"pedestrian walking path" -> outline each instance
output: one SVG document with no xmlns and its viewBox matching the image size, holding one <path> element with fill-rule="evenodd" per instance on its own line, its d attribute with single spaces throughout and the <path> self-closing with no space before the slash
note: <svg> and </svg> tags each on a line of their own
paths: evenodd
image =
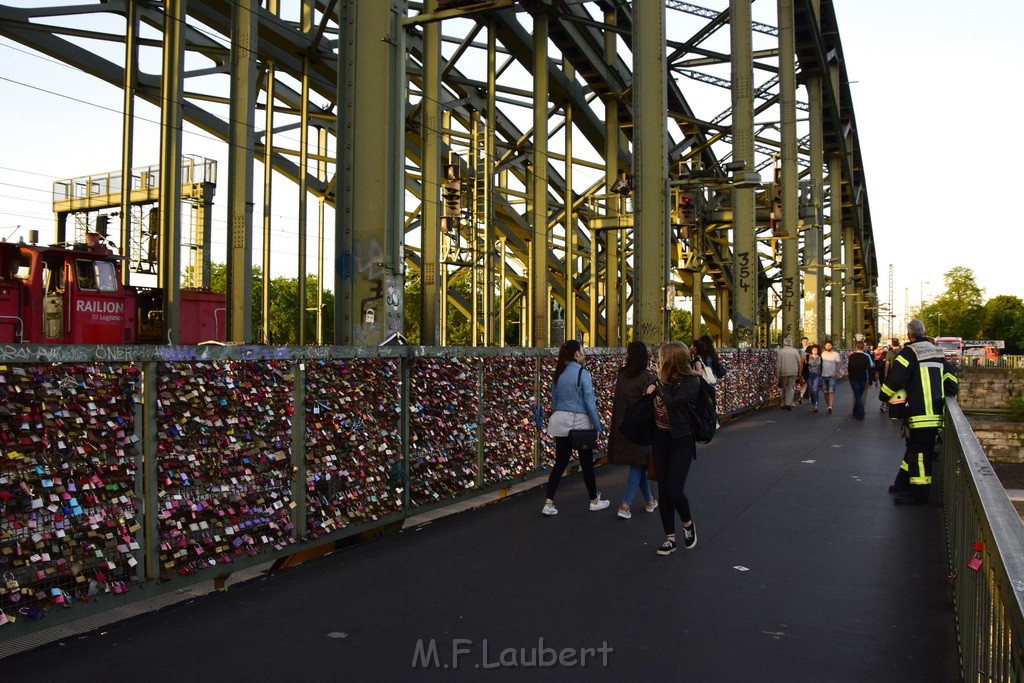
<svg viewBox="0 0 1024 683">
<path fill-rule="evenodd" d="M 869 402 L 866 421 L 853 421 L 848 385 L 839 388 L 834 414 L 812 413 L 806 403 L 789 412 L 774 406 L 727 423 L 708 446 L 700 446 L 686 487 L 699 533 L 697 547 L 662 558 L 654 552 L 663 538 L 658 518 L 635 501 L 631 520 L 615 516 L 627 470 L 607 464 L 596 471 L 599 487 L 612 506 L 590 513 L 581 477 L 572 475 L 558 489 L 558 516 L 542 516 L 542 487 L 282 570 L 224 591 L 105 627 L 99 631 L 0 660 L 3 680 L 16 681 L 301 681 L 510 680 L 547 680 L 838 681 L 958 681 L 959 675 L 941 506 L 894 507 L 887 492 L 903 452 L 898 426 Z"/>
</svg>

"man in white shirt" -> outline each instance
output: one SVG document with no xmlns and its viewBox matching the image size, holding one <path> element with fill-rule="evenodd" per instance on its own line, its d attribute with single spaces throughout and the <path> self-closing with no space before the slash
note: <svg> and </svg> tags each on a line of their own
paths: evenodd
<svg viewBox="0 0 1024 683">
<path fill-rule="evenodd" d="M 838 366 L 839 354 L 833 350 L 832 342 L 825 342 L 825 350 L 821 353 L 822 365 L 822 376 L 821 383 L 826 405 L 827 414 L 831 414 L 833 410 L 833 402 L 836 385 L 836 374 Z"/>
</svg>

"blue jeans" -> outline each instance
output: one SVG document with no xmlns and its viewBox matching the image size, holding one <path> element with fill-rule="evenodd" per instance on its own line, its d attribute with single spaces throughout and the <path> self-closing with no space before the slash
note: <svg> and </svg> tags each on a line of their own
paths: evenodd
<svg viewBox="0 0 1024 683">
<path fill-rule="evenodd" d="M 859 417 L 865 417 L 865 412 L 863 398 L 866 382 L 865 380 L 856 380 L 850 379 L 850 386 L 854 396 L 854 400 L 853 415 Z"/>
<path fill-rule="evenodd" d="M 653 500 L 653 495 L 647 475 L 645 465 L 630 465 L 628 478 L 622 501 L 623 506 L 630 507 L 638 487 L 645 501 L 649 502 Z"/>
<path fill-rule="evenodd" d="M 819 393 L 821 381 L 821 374 L 812 373 L 808 375 L 807 381 L 808 391 L 812 406 L 817 406 L 819 402 Z"/>
</svg>

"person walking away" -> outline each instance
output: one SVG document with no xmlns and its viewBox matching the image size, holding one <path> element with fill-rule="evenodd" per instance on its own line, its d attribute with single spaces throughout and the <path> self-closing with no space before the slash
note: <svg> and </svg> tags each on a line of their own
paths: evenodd
<svg viewBox="0 0 1024 683">
<path fill-rule="evenodd" d="M 726 369 L 719 357 L 715 348 L 713 341 L 709 335 L 703 335 L 699 339 L 695 340 L 694 344 L 701 352 L 701 360 L 707 366 L 712 368 L 713 373 L 717 379 L 723 379 L 726 375 Z"/>
<path fill-rule="evenodd" d="M 902 390 L 906 392 L 907 430 L 905 453 L 893 485 L 888 488 L 890 492 L 898 494 L 894 499 L 896 505 L 927 504 L 931 485 L 932 464 L 937 455 L 935 448 L 936 438 L 943 422 L 945 396 L 956 396 L 959 388 L 954 366 L 944 359 L 942 350 L 927 338 L 922 320 L 914 319 L 907 324 L 908 342 L 897 355 L 880 390 L 879 400 L 888 400 Z"/>
<path fill-rule="evenodd" d="M 806 367 L 804 361 L 805 356 L 809 350 L 809 341 L 807 337 L 802 337 L 800 344 L 797 348 L 800 354 L 801 362 L 796 384 L 796 390 L 795 403 L 802 405 L 804 398 L 807 394 L 807 376 Z"/>
<path fill-rule="evenodd" d="M 572 450 L 568 432 L 573 429 L 596 429 L 599 434 L 604 431 L 597 410 L 591 375 L 583 366 L 585 356 L 581 343 L 574 339 L 563 343 L 559 350 L 552 388 L 552 400 L 553 412 L 549 420 L 548 434 L 555 438 L 555 462 L 548 479 L 546 498 L 542 513 L 549 516 L 557 514 L 554 498 L 558 485 L 571 457 Z M 592 449 L 579 449 L 578 455 L 585 485 L 589 494 L 591 511 L 603 510 L 609 506 L 609 501 L 602 500 L 596 488 Z"/>
<path fill-rule="evenodd" d="M 646 502 L 645 510 L 652 513 L 658 506 L 658 501 L 654 498 L 647 475 L 647 463 L 650 453 L 650 446 L 641 446 L 630 441 L 615 427 L 621 423 L 627 407 L 643 397 L 647 388 L 656 381 L 656 377 L 648 371 L 649 355 L 647 345 L 637 339 L 627 345 L 625 364 L 618 370 L 613 401 L 612 428 L 608 443 L 608 458 L 610 463 L 629 466 L 627 481 L 621 504 L 617 512 L 618 518 L 631 519 L 631 505 L 638 488 Z"/>
<path fill-rule="evenodd" d="M 847 368 L 849 381 L 854 400 L 853 411 L 854 419 L 863 420 L 865 416 L 863 397 L 871 375 L 871 358 L 864 350 L 864 345 L 863 341 L 856 341 L 855 346 L 855 352 L 850 354 L 847 363 Z"/>
<path fill-rule="evenodd" d="M 792 340 L 789 336 L 783 340 L 783 345 L 777 355 L 777 372 L 780 378 L 780 385 L 783 391 L 783 404 L 782 408 L 789 411 L 793 411 L 794 390 L 797 376 L 800 371 L 800 352 L 792 346 Z"/>
<path fill-rule="evenodd" d="M 875 348 L 874 359 L 874 369 L 877 383 L 880 388 L 884 381 L 886 373 L 886 359 L 887 347 L 880 344 Z M 885 412 L 887 403 L 883 402 L 879 402 L 880 412 Z"/>
<path fill-rule="evenodd" d="M 656 552 L 663 556 L 673 553 L 677 548 L 674 518 L 677 514 L 682 524 L 684 549 L 693 549 L 697 542 L 696 527 L 692 519 L 689 502 L 684 492 L 686 479 L 691 465 L 696 456 L 696 443 L 691 430 L 689 405 L 699 396 L 700 378 L 691 367 L 689 349 L 682 343 L 669 341 L 659 349 L 658 381 L 647 388 L 648 393 L 657 392 L 654 403 L 656 429 L 652 449 L 652 457 L 657 480 L 660 500 L 660 513 L 665 539 Z"/>
<path fill-rule="evenodd" d="M 810 346 L 804 356 L 804 366 L 806 373 L 806 379 L 808 392 L 812 407 L 812 412 L 817 413 L 819 409 L 819 394 L 822 376 L 822 362 L 820 354 L 820 347 L 816 344 Z"/>
<path fill-rule="evenodd" d="M 821 380 L 821 385 L 826 406 L 826 413 L 831 414 L 833 410 L 833 406 L 834 394 L 836 386 L 836 373 L 838 368 L 839 354 L 833 350 L 832 342 L 825 342 L 825 349 L 821 354 L 822 365 Z"/>
<path fill-rule="evenodd" d="M 901 350 L 901 343 L 899 339 L 893 338 L 890 346 L 886 351 L 884 355 L 885 372 L 880 383 L 880 388 L 884 381 L 892 367 L 895 359 Z M 889 411 L 889 403 L 885 402 L 885 410 Z M 890 419 L 898 419 L 894 416 L 890 415 Z"/>
</svg>

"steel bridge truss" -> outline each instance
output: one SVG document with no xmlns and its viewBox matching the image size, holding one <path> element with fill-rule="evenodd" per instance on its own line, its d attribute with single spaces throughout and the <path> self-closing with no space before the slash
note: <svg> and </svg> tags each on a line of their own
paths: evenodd
<svg viewBox="0 0 1024 683">
<path fill-rule="evenodd" d="M 425 345 L 450 344 L 453 314 L 469 321 L 469 344 L 545 346 L 573 336 L 595 346 L 620 346 L 633 335 L 655 344 L 667 337 L 669 310 L 680 305 L 692 310 L 694 335 L 704 323 L 721 345 L 764 346 L 780 335 L 851 342 L 855 334 L 875 335 L 877 275 L 868 202 L 845 66 L 831 0 L 776 0 L 771 24 L 752 20 L 750 1 L 732 0 L 721 10 L 670 0 L 426 0 L 266 0 L 146 1 L 112 0 L 101 4 L 69 2 L 58 8 L 20 9 L 0 4 L 0 34 L 123 90 L 122 174 L 132 172 L 134 106 L 139 99 L 159 107 L 163 132 L 160 144 L 160 204 L 180 206 L 183 124 L 218 141 L 227 171 L 227 248 L 230 341 L 254 342 L 251 288 L 257 236 L 265 274 L 275 269 L 276 215 L 297 213 L 299 297 L 309 303 L 319 295 L 305 291 L 308 263 L 314 263 L 321 286 L 335 284 L 335 344 L 377 344 L 403 329 L 402 301 L 407 282 L 416 280 L 422 293 L 419 340 Z M 161 284 L 175 293 L 180 280 L 181 253 L 167 247 L 159 263 Z M 158 232 L 168 245 L 183 243 L 177 211 L 161 211 Z M 322 324 L 307 332 L 304 314 L 296 313 L 300 343 L 322 342 Z M 299 188 L 282 197 L 280 178 Z"/>
</svg>

